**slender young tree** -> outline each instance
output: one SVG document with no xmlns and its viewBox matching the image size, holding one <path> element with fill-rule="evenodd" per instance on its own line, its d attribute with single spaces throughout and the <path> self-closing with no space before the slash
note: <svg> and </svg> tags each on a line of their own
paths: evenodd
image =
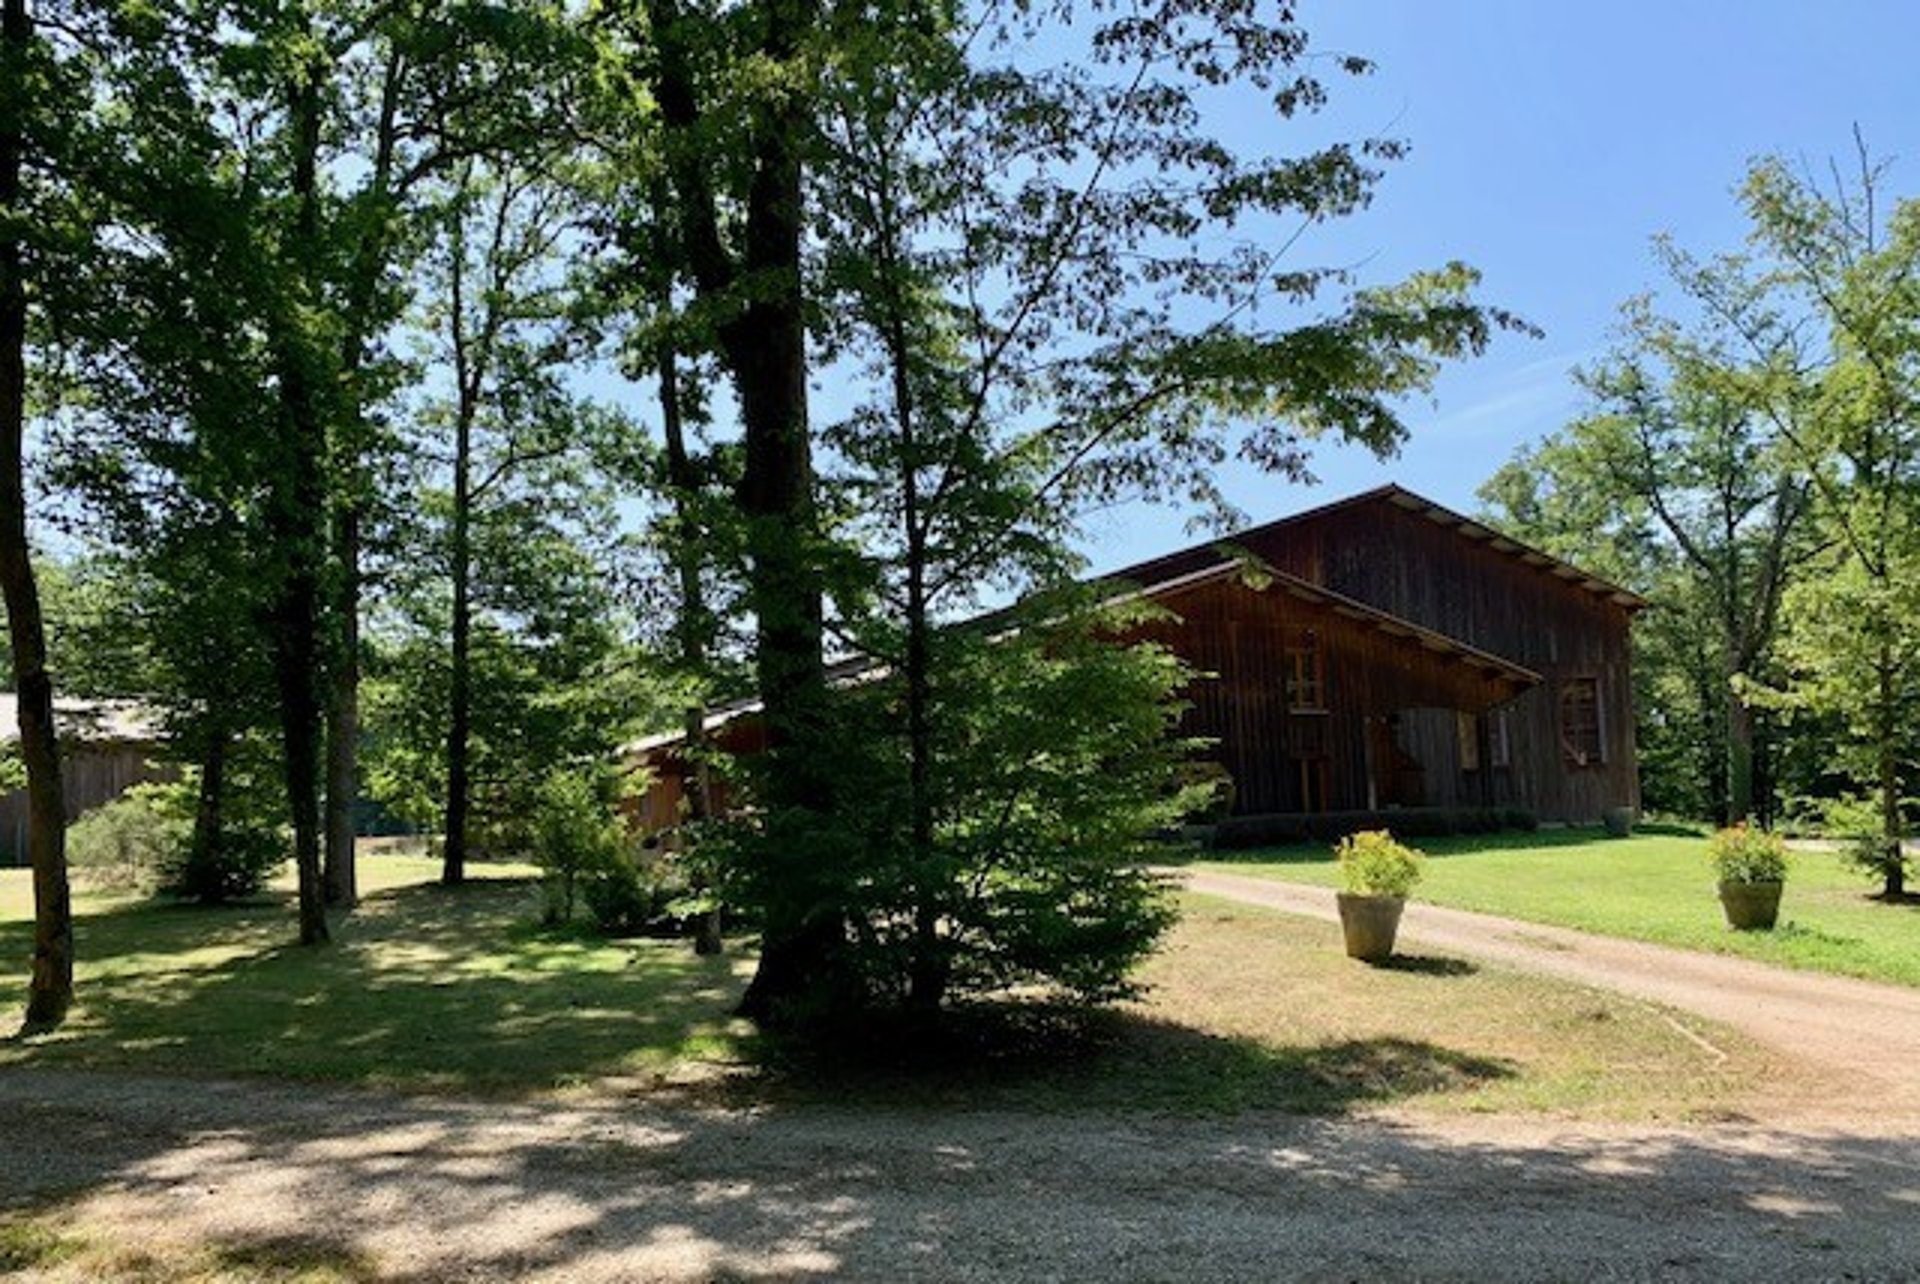
<svg viewBox="0 0 1920 1284">
<path fill-rule="evenodd" d="M 432 285 L 441 304 L 433 310 L 453 393 L 441 411 L 451 437 L 451 500 L 446 527 L 446 558 L 451 594 L 448 658 L 445 825 L 442 882 L 453 886 L 465 880 L 471 806 L 470 743 L 472 733 L 475 524 L 496 494 L 518 485 L 535 466 L 589 450 L 585 418 L 552 373 L 569 353 L 569 292 L 554 263 L 575 219 L 565 183 L 535 160 L 498 166 L 469 160 L 452 175 L 443 243 Z"/>
<path fill-rule="evenodd" d="M 1771 270 L 1758 289 L 1725 292 L 1717 299 L 1725 314 L 1767 360 L 1780 403 L 1806 407 L 1803 420 L 1778 419 L 1783 439 L 1804 458 L 1817 490 L 1816 520 L 1836 550 L 1826 573 L 1807 577 L 1795 594 L 1787 643 L 1795 669 L 1784 686 L 1788 702 L 1839 718 L 1848 731 L 1847 768 L 1874 795 L 1878 832 L 1865 842 L 1861 862 L 1881 880 L 1883 896 L 1896 902 L 1906 896 L 1907 797 L 1919 748 L 1910 729 L 1920 709 L 1920 643 L 1911 624 L 1920 610 L 1920 328 L 1920 200 L 1887 201 L 1885 172 L 1857 138 L 1858 174 L 1822 184 L 1776 160 L 1756 165 L 1743 191 L 1755 242 Z"/>
<path fill-rule="evenodd" d="M 706 697 L 712 688 L 711 669 L 715 630 L 705 584 L 711 558 L 706 473 L 689 442 L 690 407 L 679 348 L 670 326 L 663 325 L 653 344 L 653 373 L 657 384 L 668 511 L 664 536 L 677 590 L 673 636 L 676 668 L 689 693 L 682 718 L 684 751 L 691 768 L 691 789 L 687 796 L 688 820 L 697 826 L 715 816 L 711 747 L 706 727 Z M 664 236 L 656 237 L 656 281 L 652 290 L 656 310 L 664 320 L 673 310 L 671 265 L 675 258 Z M 697 953 L 718 955 L 724 948 L 721 907 L 716 903 L 705 911 L 694 940 Z M 654 204 L 655 229 L 665 227 L 666 202 L 657 198 Z"/>
<path fill-rule="evenodd" d="M 1065 571 L 1065 536 L 1087 505 L 1152 495 L 1210 498 L 1212 464 L 1234 449 L 1286 476 L 1303 474 L 1306 439 L 1324 431 L 1386 451 L 1404 434 L 1390 399 L 1426 387 L 1441 360 L 1477 352 L 1509 317 L 1471 302 L 1472 274 L 1458 265 L 1387 290 L 1360 291 L 1316 317 L 1304 305 L 1346 283 L 1340 273 L 1286 263 L 1283 249 L 1218 249 L 1219 233 L 1233 224 L 1332 217 L 1358 207 L 1377 174 L 1346 145 L 1298 156 L 1237 153 L 1204 129 L 1197 101 L 1210 85 L 1247 81 L 1271 92 L 1282 121 L 1323 95 L 1320 83 L 1293 66 L 1306 60 L 1305 36 L 1288 21 L 1196 4 L 1164 28 L 1097 13 L 1056 18 L 1052 37 L 1087 54 L 1064 65 L 1033 65 L 1025 31 L 996 34 L 981 15 L 902 9 L 840 38 L 837 78 L 824 87 L 819 193 L 827 227 L 824 277 L 839 323 L 822 326 L 844 359 L 864 361 L 872 398 L 824 436 L 855 498 L 846 506 L 880 581 L 856 637 L 900 675 L 906 808 L 905 863 L 915 890 L 908 1002 L 927 1011 L 943 1003 L 950 975 L 955 873 L 937 837 L 956 818 L 942 814 L 939 709 L 960 699 L 942 691 L 940 622 L 976 600 L 981 585 L 1031 587 Z M 1285 324 L 1256 320 L 1281 299 L 1303 308 Z M 1358 153 L 1390 157 L 1398 145 L 1374 139 Z"/>
<path fill-rule="evenodd" d="M 28 848 L 33 874 L 35 909 L 34 953 L 24 1025 L 34 1031 L 60 1024 L 73 999 L 73 930 L 65 851 L 64 803 L 43 623 L 29 542 L 24 450 L 28 392 L 26 357 L 29 315 L 27 232 L 33 218 L 25 190 L 35 98 L 53 87 L 38 62 L 33 20 L 25 0 L 5 0 L 0 10 L 0 189 L 0 591 L 4 591 L 22 757 L 26 770 L 29 805 Z"/>
<path fill-rule="evenodd" d="M 1576 496 L 1566 528 L 1543 533 L 1550 542 L 1571 538 L 1583 564 L 1612 559 L 1598 546 L 1625 541 L 1651 553 L 1630 573 L 1670 617 L 1696 610 L 1711 644 L 1706 656 L 1668 653 L 1672 661 L 1695 667 L 1704 657 L 1711 669 L 1709 705 L 1719 727 L 1716 815 L 1726 823 L 1745 821 L 1755 813 L 1756 690 L 1774 677 L 1783 599 L 1819 546 L 1811 531 L 1814 478 L 1775 423 L 1785 416 L 1792 434 L 1806 431 L 1799 407 L 1775 403 L 1766 369 L 1754 365 L 1740 338 L 1709 311 L 1694 324 L 1681 323 L 1643 297 L 1627 304 L 1620 349 L 1599 365 L 1576 374 L 1595 410 L 1541 445 L 1529 447 L 1482 491 L 1503 524 L 1522 529 L 1556 495 Z M 1725 291 L 1737 264 L 1700 264 L 1662 241 L 1659 252 L 1682 302 Z"/>
<path fill-rule="evenodd" d="M 910 775 L 925 786 L 933 779 L 928 662 L 933 613 L 1057 536 L 1061 515 L 1097 498 L 1152 489 L 1211 499 L 1206 469 L 1232 449 L 1279 471 L 1302 471 L 1304 437 L 1332 431 L 1391 447 L 1402 431 L 1389 400 L 1431 378 L 1437 359 L 1474 350 L 1507 318 L 1466 298 L 1473 274 L 1456 264 L 1285 329 L 1245 324 L 1260 306 L 1295 307 L 1346 281 L 1339 271 L 1280 269 L 1281 248 L 1306 224 L 1364 205 L 1391 140 L 1291 157 L 1242 157 L 1196 128 L 1194 108 L 1205 84 L 1243 83 L 1266 93 L 1283 118 L 1319 104 L 1321 84 L 1301 71 L 1308 45 L 1287 11 L 1268 19 L 1239 4 L 1195 0 L 1154 23 L 1102 9 L 908 4 L 865 11 L 856 23 L 805 0 L 764 0 L 735 8 L 649 0 L 636 11 L 609 11 L 638 119 L 652 127 L 637 154 L 664 167 L 689 317 L 733 379 L 745 465 L 739 488 L 759 690 L 772 746 L 757 772 L 764 839 L 763 956 L 741 1011 L 768 1022 L 786 1006 L 829 1006 L 861 984 L 836 959 L 854 932 L 843 897 L 861 855 L 844 833 L 826 739 L 822 593 L 841 565 L 824 539 L 807 390 L 809 369 L 869 360 L 879 394 L 831 445 L 877 465 L 876 439 L 889 440 L 885 505 L 855 512 L 854 528 L 886 533 L 899 650 L 875 652 L 906 667 Z M 1199 249 L 1208 230 L 1267 214 L 1284 218 L 1267 246 Z M 938 1002 L 937 951 L 922 926 L 924 992 Z M 926 787 L 911 805 L 916 847 L 928 849 Z M 1181 324 L 1154 296 L 1198 305 L 1199 324 Z M 1035 46 L 1072 49 L 1058 64 L 1032 65 Z"/>
</svg>

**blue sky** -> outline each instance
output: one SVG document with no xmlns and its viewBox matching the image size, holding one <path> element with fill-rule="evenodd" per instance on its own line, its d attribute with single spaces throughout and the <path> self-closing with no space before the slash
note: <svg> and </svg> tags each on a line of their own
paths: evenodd
<svg viewBox="0 0 1920 1284">
<path fill-rule="evenodd" d="M 1484 272 L 1483 299 L 1512 309 L 1546 331 L 1542 339 L 1503 337 L 1487 355 L 1443 374 L 1432 400 L 1407 407 L 1414 436 L 1399 458 L 1381 463 L 1362 450 L 1322 448 L 1315 462 L 1321 485 L 1309 489 L 1235 468 L 1225 478 L 1229 498 L 1258 521 L 1393 479 L 1455 507 L 1472 508 L 1476 487 L 1524 442 L 1550 431 L 1580 410 L 1567 370 L 1603 352 L 1620 301 L 1659 284 L 1648 243 L 1658 230 L 1703 253 L 1737 248 L 1744 230 L 1732 192 L 1752 157 L 1774 152 L 1819 163 L 1850 155 L 1856 122 L 1876 154 L 1893 159 L 1892 190 L 1920 194 L 1920 5 L 1910 0 L 1576 3 L 1515 0 L 1302 0 L 1299 17 L 1323 49 L 1360 54 L 1378 63 L 1371 78 L 1335 83 L 1333 101 L 1307 137 L 1385 133 L 1409 139 L 1412 155 L 1390 170 L 1370 211 L 1316 231 L 1306 244 L 1315 261 L 1360 264 L 1365 279 L 1383 282 L 1457 257 Z M 1085 551 L 1097 569 L 1109 569 L 1187 542 L 1186 513 L 1134 505 L 1090 521 Z M 1252 114 L 1227 129 L 1267 128 Z"/>
</svg>

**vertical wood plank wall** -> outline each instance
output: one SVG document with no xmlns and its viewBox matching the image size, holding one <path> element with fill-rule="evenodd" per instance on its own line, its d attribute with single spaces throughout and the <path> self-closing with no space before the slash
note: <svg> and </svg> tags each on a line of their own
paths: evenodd
<svg viewBox="0 0 1920 1284">
<path fill-rule="evenodd" d="M 133 785 L 147 781 L 174 778 L 171 766 L 156 761 L 157 746 L 142 744 L 84 744 L 62 758 L 62 779 L 66 816 L 69 821 L 118 796 Z M 0 796 L 0 865 L 17 866 L 26 864 L 27 795 L 24 788 Z"/>
<path fill-rule="evenodd" d="M 1245 546 L 1277 567 L 1535 670 L 1545 681 L 1506 707 L 1513 761 L 1508 768 L 1492 767 L 1483 751 L 1480 773 L 1463 773 L 1451 712 L 1429 708 L 1401 716 L 1400 742 L 1425 765 L 1431 803 L 1488 803 L 1529 808 L 1545 821 L 1589 822 L 1613 806 L 1639 807 L 1629 643 L 1630 614 L 1624 606 L 1383 499 L 1339 507 L 1248 535 Z M 1563 685 L 1579 676 L 1599 679 L 1605 744 L 1604 761 L 1583 767 L 1568 762 L 1560 744 L 1559 695 Z"/>
<path fill-rule="evenodd" d="M 1128 636 L 1164 644 L 1200 672 L 1185 694 L 1190 703 L 1182 732 L 1218 741 L 1212 755 L 1235 780 L 1234 811 L 1241 815 L 1314 809 L 1303 795 L 1301 764 L 1325 761 L 1327 794 L 1319 810 L 1363 809 L 1371 805 L 1369 788 L 1374 779 L 1368 721 L 1427 704 L 1480 711 L 1510 697 L 1512 685 L 1405 639 L 1393 639 L 1321 605 L 1305 602 L 1274 586 L 1260 592 L 1234 579 L 1210 582 L 1159 600 L 1176 618 L 1140 626 Z M 1310 631 L 1321 649 L 1325 712 L 1300 714 L 1286 707 L 1284 669 L 1288 647 L 1300 645 Z"/>
</svg>

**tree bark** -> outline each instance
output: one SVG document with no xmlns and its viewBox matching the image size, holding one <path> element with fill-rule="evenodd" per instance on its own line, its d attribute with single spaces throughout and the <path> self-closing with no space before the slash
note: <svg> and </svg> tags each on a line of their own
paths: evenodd
<svg viewBox="0 0 1920 1284">
<path fill-rule="evenodd" d="M 936 1012 L 945 998 L 950 970 L 938 936 L 943 888 L 936 865 L 933 793 L 931 606 L 928 581 L 929 527 L 920 492 L 920 441 L 912 377 L 910 344 L 900 273 L 898 230 L 895 225 L 891 167 L 883 156 L 876 182 L 875 206 L 880 222 L 877 249 L 883 281 L 884 335 L 890 366 L 898 449 L 905 584 L 905 641 L 903 667 L 908 757 L 910 854 L 914 877 L 914 930 L 908 982 L 907 1006 L 921 1012 Z"/>
<path fill-rule="evenodd" d="M 449 679 L 449 712 L 447 746 L 447 791 L 442 878 L 443 885 L 456 886 L 465 881 L 471 785 L 469 776 L 471 723 L 471 497 L 472 410 L 463 385 L 456 421 L 453 511 L 451 521 L 449 558 L 453 600 L 450 630 Z"/>
<path fill-rule="evenodd" d="M 25 0 L 6 0 L 0 14 L 0 70 L 10 82 L 0 122 L 0 583 L 8 616 L 21 751 L 27 775 L 29 852 L 35 900 L 34 946 L 25 1022 L 27 1030 L 47 1030 L 61 1023 L 73 999 L 73 933 L 65 848 L 64 800 L 41 610 L 28 542 L 24 464 L 27 302 L 25 253 L 19 228 L 24 220 L 24 175 L 27 147 L 23 83 L 35 33 Z"/>
<path fill-rule="evenodd" d="M 1754 805 L 1755 722 L 1752 708 L 1730 679 L 1726 690 L 1728 824 L 1740 824 L 1750 819 Z"/>
<path fill-rule="evenodd" d="M 742 252 L 737 266 L 721 239 L 716 201 L 704 158 L 681 141 L 672 160 L 687 265 L 702 296 L 732 296 L 743 278 L 754 285 L 717 336 L 738 396 L 746 461 L 736 497 L 747 526 L 748 596 L 757 624 L 755 670 L 769 740 L 763 801 L 770 816 L 784 822 L 832 811 L 835 788 L 819 751 L 825 710 L 822 584 L 814 545 L 817 538 L 808 403 L 801 245 L 804 213 L 803 141 L 808 133 L 810 100 L 802 88 L 788 87 L 754 113 Z M 760 960 L 738 1011 L 761 1024 L 779 1024 L 798 1006 L 837 1002 L 845 922 L 839 910 L 796 895 L 768 905 Z M 700 117 L 681 18 L 671 0 L 652 0 L 649 9 L 657 46 L 655 85 L 665 123 L 675 131 L 695 126 Z M 795 68 L 818 13 L 816 0 L 755 0 L 760 19 L 760 51 L 775 66 Z M 775 880 L 794 887 L 816 881 L 812 870 L 776 870 Z M 799 860 L 773 851 L 770 860 Z"/>
<path fill-rule="evenodd" d="M 1890 901 L 1905 899 L 1905 877 L 1904 825 L 1901 807 L 1897 700 L 1895 685 L 1895 662 L 1890 643 L 1882 642 L 1878 667 L 1878 708 L 1877 760 L 1883 851 L 1883 896 Z"/>
<path fill-rule="evenodd" d="M 202 748 L 200 778 L 189 857 L 191 868 L 210 876 L 220 863 L 224 841 L 225 768 L 228 746 L 228 732 L 209 716 L 206 739 Z M 212 885 L 190 877 L 189 884 L 202 888 Z"/>
<path fill-rule="evenodd" d="M 680 591 L 677 631 L 681 666 L 688 676 L 703 677 L 707 664 L 707 626 L 703 584 L 698 497 L 701 479 L 687 446 L 678 375 L 677 349 L 671 338 L 656 347 L 656 364 L 667 464 L 667 478 L 674 510 L 672 554 Z M 684 741 L 690 771 L 689 818 L 697 823 L 713 815 L 711 768 L 706 760 L 705 707 L 697 699 L 683 711 Z M 703 915 L 694 940 L 697 955 L 717 955 L 724 950 L 723 909 L 716 903 Z M 672 304 L 670 288 L 659 299 L 663 314 Z M 656 226 L 664 216 L 663 203 L 656 203 Z"/>
<path fill-rule="evenodd" d="M 358 903 L 354 811 L 358 796 L 359 679 L 360 521 L 357 505 L 348 503 L 336 513 L 334 554 L 339 581 L 336 608 L 340 631 L 338 654 L 334 658 L 327 715 L 324 878 L 326 902 L 333 907 L 350 908 Z"/>
<path fill-rule="evenodd" d="M 364 411 L 358 387 L 350 386 L 351 412 L 347 420 L 356 437 L 345 445 L 353 480 L 345 488 L 335 515 L 338 594 L 335 605 L 342 630 L 328 707 L 327 784 L 325 798 L 325 881 L 328 904 L 351 909 L 357 902 L 357 859 L 353 813 L 358 801 L 361 563 L 361 498 L 357 484 L 364 438 Z M 391 51 L 385 68 L 368 192 L 369 220 L 357 245 L 341 358 L 349 385 L 364 365 L 381 274 L 388 256 L 394 158 L 398 140 L 398 115 L 405 65 L 402 54 Z"/>
<path fill-rule="evenodd" d="M 294 839 L 299 898 L 299 939 L 302 944 L 321 944 L 329 938 L 321 862 L 319 777 L 322 727 L 320 616 L 326 493 L 323 468 L 326 435 L 314 382 L 312 340 L 298 333 L 299 320 L 283 316 L 278 358 L 285 451 L 269 504 L 269 526 L 282 566 L 281 584 L 271 615 L 273 655 L 284 748 L 284 777 Z M 318 161 L 322 89 L 320 69 L 309 62 L 288 86 L 288 107 L 294 147 L 292 190 L 295 206 L 292 251 L 284 265 L 299 281 L 314 270 L 318 248 Z"/>
</svg>

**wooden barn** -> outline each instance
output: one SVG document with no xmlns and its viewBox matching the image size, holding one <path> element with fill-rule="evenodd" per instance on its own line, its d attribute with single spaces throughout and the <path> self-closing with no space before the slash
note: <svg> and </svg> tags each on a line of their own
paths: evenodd
<svg viewBox="0 0 1920 1284">
<path fill-rule="evenodd" d="M 1165 607 L 1169 615 L 1128 635 L 1162 642 L 1198 669 L 1183 730 L 1214 741 L 1212 755 L 1232 778 L 1232 813 L 1247 816 L 1434 807 L 1523 809 L 1545 823 L 1592 823 L 1613 807 L 1639 808 L 1628 640 L 1633 615 L 1645 604 L 1635 595 L 1397 486 L 1387 486 L 1123 569 L 1105 578 L 1119 594 L 1139 595 Z M 670 823 L 684 789 L 673 735 L 634 745 L 633 762 L 651 769 L 653 782 L 636 818 L 648 829 Z M 754 706 L 749 701 L 714 713 L 725 740 L 746 739 Z"/>
<path fill-rule="evenodd" d="M 1639 808 L 1628 633 L 1640 598 L 1400 487 L 1387 486 L 1122 570 L 1112 576 L 1167 606 L 1179 619 L 1147 631 L 1208 674 L 1190 690 L 1189 730 L 1218 739 L 1217 757 L 1235 781 L 1234 811 L 1242 815 L 1427 806 L 1523 808 L 1546 822 L 1592 822 L 1611 807 Z M 1246 574 L 1248 564 L 1270 569 L 1269 581 Z"/>
<path fill-rule="evenodd" d="M 170 777 L 173 769 L 161 760 L 162 732 L 152 712 L 131 702 L 59 699 L 54 709 L 62 756 L 62 783 L 68 821 L 120 795 L 134 784 Z M 24 787 L 0 795 L 0 867 L 27 864 L 28 801 Z M 0 743 L 10 747 L 18 738 L 18 716 L 13 693 L 0 693 Z"/>
</svg>

